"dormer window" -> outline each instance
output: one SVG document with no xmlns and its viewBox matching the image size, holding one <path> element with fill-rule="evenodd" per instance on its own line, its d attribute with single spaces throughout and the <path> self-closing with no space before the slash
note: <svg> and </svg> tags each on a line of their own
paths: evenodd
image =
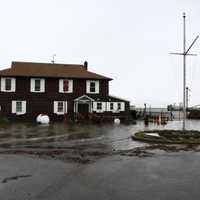
<svg viewBox="0 0 200 200">
<path fill-rule="evenodd" d="M 4 92 L 15 92 L 15 86 L 16 88 L 15 84 L 16 82 L 15 78 L 1 78 L 1 91 Z"/>
<path fill-rule="evenodd" d="M 86 92 L 92 94 L 98 94 L 99 92 L 99 81 L 97 80 L 98 81 L 94 80 L 87 80 L 86 83 Z"/>
<path fill-rule="evenodd" d="M 39 92 L 40 93 L 45 92 L 45 79 L 37 78 L 31 78 L 31 82 L 30 86 L 31 84 L 30 91 L 33 92 Z"/>
</svg>

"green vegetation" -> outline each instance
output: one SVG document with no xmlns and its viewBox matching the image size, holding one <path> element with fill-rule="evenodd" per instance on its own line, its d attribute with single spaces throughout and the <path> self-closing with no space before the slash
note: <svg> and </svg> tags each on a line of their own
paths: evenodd
<svg viewBox="0 0 200 200">
<path fill-rule="evenodd" d="M 5 125 L 9 123 L 11 122 L 9 121 L 8 118 L 0 116 L 0 125 Z"/>
<path fill-rule="evenodd" d="M 131 137 L 135 140 L 136 140 L 153 143 L 174 144 L 200 144 L 200 131 L 192 130 L 187 130 L 183 132 L 184 131 L 178 130 L 150 130 L 148 131 L 138 132 L 134 135 Z M 154 133 L 154 134 L 158 134 L 158 136 L 154 135 L 150 135 Z"/>
</svg>

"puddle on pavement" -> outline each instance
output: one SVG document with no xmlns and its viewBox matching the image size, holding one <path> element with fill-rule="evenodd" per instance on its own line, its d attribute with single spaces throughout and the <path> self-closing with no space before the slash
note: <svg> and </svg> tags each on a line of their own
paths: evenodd
<svg viewBox="0 0 200 200">
<path fill-rule="evenodd" d="M 0 147 L 11 147 L 18 148 L 16 147 L 47 148 L 63 148 L 73 146 L 85 146 L 85 148 L 108 148 L 116 150 L 120 150 L 133 149 L 131 148 L 146 146 L 147 144 L 140 142 L 131 140 L 131 135 L 135 132 L 143 130 L 160 129 L 180 129 L 182 124 L 181 121 L 173 121 L 164 126 L 158 126 L 154 124 L 150 124 L 147 128 L 142 121 L 138 121 L 135 125 L 118 125 L 118 126 L 110 124 L 111 125 L 89 125 L 83 124 L 67 125 L 63 123 L 56 123 L 44 126 L 35 124 L 27 123 L 17 123 L 4 127 L 0 127 Z M 187 128 L 199 130 L 200 128 L 200 121 L 196 120 L 187 120 Z"/>
</svg>

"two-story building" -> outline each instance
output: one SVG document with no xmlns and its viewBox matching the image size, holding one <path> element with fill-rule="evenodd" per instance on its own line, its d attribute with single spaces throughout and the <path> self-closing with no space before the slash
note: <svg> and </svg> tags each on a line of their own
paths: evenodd
<svg viewBox="0 0 200 200">
<path fill-rule="evenodd" d="M 113 79 L 88 71 L 88 63 L 86 61 L 84 65 L 64 64 L 39 63 L 25 62 L 12 62 L 12 67 L 0 71 L 0 109 L 1 114 L 10 118 L 35 119 L 38 114 L 48 114 L 51 120 L 61 120 L 65 115 L 68 120 L 73 120 L 80 116 L 87 118 L 93 115 L 104 117 L 106 116 L 117 117 L 125 119 L 129 114 L 129 102 L 125 100 L 111 96 L 109 96 L 109 82 Z"/>
</svg>

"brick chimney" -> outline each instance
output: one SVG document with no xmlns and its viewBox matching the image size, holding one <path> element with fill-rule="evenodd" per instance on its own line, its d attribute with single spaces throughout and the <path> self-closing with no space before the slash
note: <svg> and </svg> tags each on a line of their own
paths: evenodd
<svg viewBox="0 0 200 200">
<path fill-rule="evenodd" d="M 87 71 L 88 67 L 88 62 L 86 60 L 84 63 L 84 67 Z"/>
</svg>

